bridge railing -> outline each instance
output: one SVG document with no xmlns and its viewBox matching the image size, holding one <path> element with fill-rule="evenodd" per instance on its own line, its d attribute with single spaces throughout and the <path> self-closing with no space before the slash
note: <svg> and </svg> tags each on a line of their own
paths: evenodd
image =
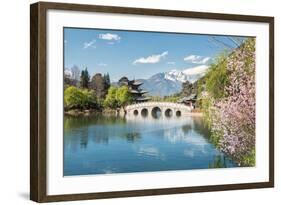
<svg viewBox="0 0 281 205">
<path fill-rule="evenodd" d="M 183 104 L 168 102 L 146 102 L 142 103 L 139 103 L 126 106 L 127 111 L 128 110 L 131 109 L 143 108 L 148 107 L 167 107 L 176 108 L 185 109 L 189 108 L 189 109 L 192 107 Z"/>
</svg>

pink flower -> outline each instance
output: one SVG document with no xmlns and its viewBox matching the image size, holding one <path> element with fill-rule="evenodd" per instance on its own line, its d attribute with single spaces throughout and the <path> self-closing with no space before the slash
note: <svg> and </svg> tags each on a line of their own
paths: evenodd
<svg viewBox="0 0 281 205">
<path fill-rule="evenodd" d="M 227 70 L 230 71 L 229 84 L 225 89 L 227 93 L 227 97 L 216 102 L 215 102 L 213 110 L 213 115 L 212 123 L 213 121 L 212 131 L 223 133 L 219 143 L 221 150 L 232 157 L 238 162 L 245 156 L 250 154 L 255 147 L 255 107 L 256 103 L 255 98 L 255 60 L 255 50 L 253 50 L 242 48 L 237 48 L 227 60 Z M 253 41 L 253 48 L 255 44 L 255 41 Z"/>
</svg>

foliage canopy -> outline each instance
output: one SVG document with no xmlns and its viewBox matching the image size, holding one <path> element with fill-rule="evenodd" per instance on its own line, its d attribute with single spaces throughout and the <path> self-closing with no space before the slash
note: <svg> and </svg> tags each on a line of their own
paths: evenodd
<svg viewBox="0 0 281 205">
<path fill-rule="evenodd" d="M 68 109 L 78 109 L 93 108 L 96 106 L 97 100 L 96 96 L 93 90 L 81 89 L 78 88 L 73 86 L 71 86 L 67 88 L 64 93 L 64 100 L 65 104 Z"/>
</svg>

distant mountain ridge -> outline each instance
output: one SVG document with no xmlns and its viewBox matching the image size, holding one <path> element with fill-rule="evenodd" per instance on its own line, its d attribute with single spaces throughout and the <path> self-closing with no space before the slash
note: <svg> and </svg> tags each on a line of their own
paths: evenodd
<svg viewBox="0 0 281 205">
<path fill-rule="evenodd" d="M 192 68 L 186 69 L 181 71 L 177 70 L 173 70 L 166 72 L 158 73 L 154 75 L 147 79 L 138 79 L 138 81 L 140 81 L 144 84 L 140 87 L 150 93 L 147 94 L 154 96 L 165 96 L 172 95 L 181 91 L 182 87 L 182 83 L 188 81 L 191 83 L 195 82 L 199 79 L 204 76 L 209 66 L 203 65 Z"/>
<path fill-rule="evenodd" d="M 144 84 L 140 86 L 142 87 L 141 88 L 147 91 L 148 91 L 148 95 L 157 96 L 165 96 L 174 94 L 180 91 L 182 83 L 180 81 L 176 80 L 175 81 L 165 78 L 165 73 L 158 73 L 148 78 L 150 79 L 138 79 L 138 81 L 140 81 Z"/>
<path fill-rule="evenodd" d="M 197 81 L 199 79 L 204 76 L 209 66 L 205 65 L 201 65 L 192 68 L 188 68 L 183 70 L 178 70 L 174 69 L 167 72 L 156 73 L 147 79 L 137 79 L 137 80 L 142 82 L 141 88 L 147 91 L 148 91 L 148 95 L 155 96 L 165 96 L 172 95 L 181 91 L 182 87 L 182 83 L 187 82 L 193 83 Z M 68 78 L 72 80 L 79 81 L 80 71 L 77 66 L 74 66 L 70 69 L 65 68 L 64 73 L 64 75 Z M 110 84 L 117 86 L 118 84 L 117 82 L 113 82 Z"/>
<path fill-rule="evenodd" d="M 209 67 L 205 65 L 201 65 L 193 68 L 189 68 L 184 70 L 176 70 L 176 69 L 169 71 L 165 73 L 165 78 L 174 81 L 178 81 L 183 82 L 190 81 L 188 82 L 193 83 L 196 81 L 200 78 L 204 76 L 208 68 Z"/>
</svg>

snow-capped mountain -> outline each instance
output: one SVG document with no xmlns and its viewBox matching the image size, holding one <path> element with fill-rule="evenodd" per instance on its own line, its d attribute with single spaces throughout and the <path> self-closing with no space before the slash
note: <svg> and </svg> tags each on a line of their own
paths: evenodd
<svg viewBox="0 0 281 205">
<path fill-rule="evenodd" d="M 158 73 L 154 75 L 147 79 L 139 79 L 138 81 L 144 82 L 141 88 L 149 92 L 148 94 L 154 96 L 166 96 L 171 95 L 180 91 L 181 89 L 182 83 L 179 81 L 175 81 L 168 79 L 165 78 L 165 73 Z"/>
<path fill-rule="evenodd" d="M 164 73 L 165 74 L 164 78 L 169 80 L 174 81 L 186 82 L 187 80 L 187 76 L 185 75 L 184 74 L 182 71 L 176 70 L 172 70 Z"/>
<path fill-rule="evenodd" d="M 160 96 L 165 96 L 174 94 L 180 92 L 182 88 L 182 83 L 189 81 L 190 83 L 194 83 L 195 82 L 200 78 L 204 76 L 208 68 L 209 67 L 205 65 L 201 65 L 196 67 L 182 70 L 172 70 L 167 72 L 159 73 L 156 74 L 147 79 L 139 79 L 139 81 L 143 82 L 142 88 L 148 91 L 149 95 Z"/>
<path fill-rule="evenodd" d="M 201 65 L 193 68 L 189 68 L 184 70 L 172 70 L 165 73 L 165 79 L 167 79 L 173 81 L 178 81 L 183 82 L 190 81 L 188 82 L 193 83 L 196 81 L 200 78 L 204 76 L 208 68 L 209 67 L 205 65 Z"/>
</svg>

